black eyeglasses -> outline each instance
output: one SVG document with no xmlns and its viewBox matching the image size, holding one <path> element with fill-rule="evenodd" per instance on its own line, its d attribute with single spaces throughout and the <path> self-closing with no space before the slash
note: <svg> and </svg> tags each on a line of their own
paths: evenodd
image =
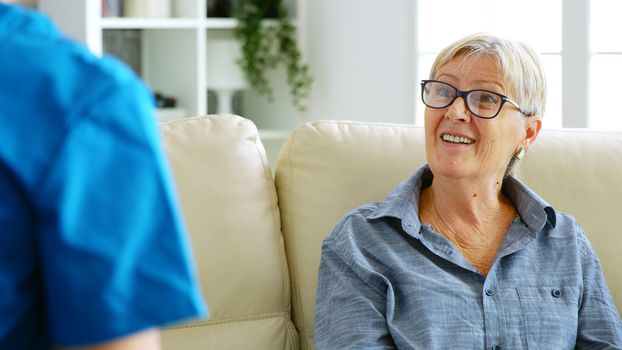
<svg viewBox="0 0 622 350">
<path fill-rule="evenodd" d="M 475 89 L 477 90 L 462 91 L 451 85 L 442 81 L 430 80 L 422 80 L 421 84 L 422 88 L 422 99 L 424 104 L 430 108 L 439 109 L 445 108 L 451 105 L 458 97 L 462 97 L 466 103 L 466 106 L 470 113 L 480 118 L 489 119 L 495 118 L 499 113 L 504 104 L 507 102 L 515 106 L 520 112 L 526 116 L 532 115 L 526 111 L 515 102 L 506 96 L 492 91 Z"/>
</svg>

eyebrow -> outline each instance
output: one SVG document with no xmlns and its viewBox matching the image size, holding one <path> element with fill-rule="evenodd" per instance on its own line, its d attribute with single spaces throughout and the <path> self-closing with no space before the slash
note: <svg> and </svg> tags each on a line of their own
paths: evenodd
<svg viewBox="0 0 622 350">
<path fill-rule="evenodd" d="M 501 91 L 505 92 L 505 86 L 501 83 L 495 81 L 485 80 L 475 80 L 474 83 L 479 84 L 488 84 L 497 85 L 501 90 Z M 439 75 L 435 78 L 437 79 L 441 77 L 446 76 L 451 79 L 452 79 L 457 82 L 458 78 L 457 77 L 449 73 L 443 73 Z"/>
</svg>

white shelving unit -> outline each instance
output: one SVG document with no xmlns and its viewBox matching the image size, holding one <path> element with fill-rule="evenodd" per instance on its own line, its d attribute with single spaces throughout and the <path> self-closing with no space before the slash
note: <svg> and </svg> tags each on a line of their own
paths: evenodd
<svg viewBox="0 0 622 350">
<path fill-rule="evenodd" d="M 102 17 L 101 0 L 42 0 L 40 9 L 51 16 L 66 34 L 82 42 L 94 52 L 101 55 L 104 51 L 103 38 L 106 30 L 140 30 L 141 46 L 140 75 L 153 91 L 176 97 L 178 109 L 161 113 L 161 120 L 169 120 L 183 115 L 188 116 L 200 115 L 208 112 L 208 91 L 207 61 L 209 57 L 207 50 L 207 41 L 210 35 L 216 36 L 231 35 L 231 31 L 236 25 L 236 20 L 229 18 L 206 18 L 206 0 L 171 0 L 171 18 Z M 282 140 L 292 126 L 277 123 L 276 128 L 272 124 L 267 130 L 260 127 L 263 140 Z"/>
</svg>

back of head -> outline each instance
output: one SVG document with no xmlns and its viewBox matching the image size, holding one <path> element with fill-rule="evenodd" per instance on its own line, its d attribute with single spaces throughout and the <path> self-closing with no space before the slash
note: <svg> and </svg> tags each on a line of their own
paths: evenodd
<svg viewBox="0 0 622 350">
<path fill-rule="evenodd" d="M 543 116 L 546 102 L 546 81 L 542 65 L 536 52 L 522 42 L 509 40 L 483 33 L 477 33 L 463 38 L 449 45 L 439 53 L 432 66 L 430 73 L 430 79 L 434 79 L 439 69 L 458 57 L 462 58 L 464 62 L 484 56 L 494 59 L 497 63 L 497 67 L 508 89 L 507 93 L 532 115 Z"/>
</svg>

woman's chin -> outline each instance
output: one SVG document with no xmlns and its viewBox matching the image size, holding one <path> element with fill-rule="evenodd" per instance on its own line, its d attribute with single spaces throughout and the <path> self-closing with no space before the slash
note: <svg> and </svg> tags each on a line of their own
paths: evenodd
<svg viewBox="0 0 622 350">
<path fill-rule="evenodd" d="M 454 179 L 466 178 L 471 176 L 475 174 L 477 170 L 476 167 L 470 164 L 467 164 L 462 161 L 456 160 L 449 160 L 432 164 L 430 164 L 430 168 L 435 177 L 442 177 Z"/>
</svg>

